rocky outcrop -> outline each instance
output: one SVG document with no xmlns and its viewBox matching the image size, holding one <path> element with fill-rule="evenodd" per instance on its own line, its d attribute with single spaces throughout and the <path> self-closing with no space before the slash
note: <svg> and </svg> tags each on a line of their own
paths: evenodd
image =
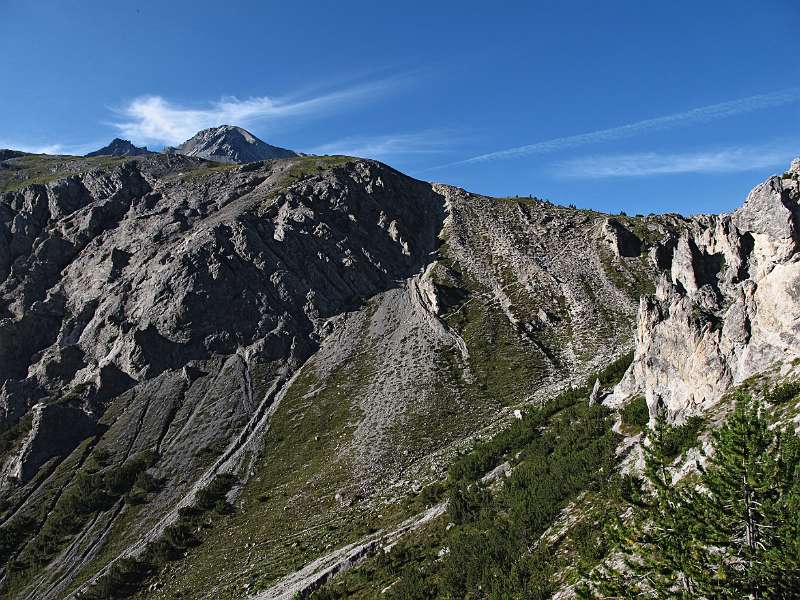
<svg viewBox="0 0 800 600">
<path fill-rule="evenodd" d="M 672 419 L 679 421 L 692 414 L 700 413 L 716 403 L 725 391 L 755 374 L 800 357 L 800 255 L 797 250 L 800 237 L 800 192 L 798 180 L 792 177 L 772 177 L 751 191 L 742 207 L 728 215 L 697 217 L 671 250 L 667 247 L 661 248 L 660 267 L 670 267 L 662 276 L 654 296 L 642 298 L 639 312 L 635 358 L 627 374 L 607 402 L 617 404 L 636 394 L 645 393 L 652 415 L 658 406 L 664 406 Z"/>
<path fill-rule="evenodd" d="M 590 394 L 588 401 L 589 406 L 592 406 L 598 403 L 601 398 L 600 397 L 601 391 L 600 380 L 596 379 Z"/>
<path fill-rule="evenodd" d="M 7 268 L 0 283 L 0 422 L 5 430 L 30 411 L 34 414 L 34 431 L 0 487 L 2 504 L 38 515 L 36 491 L 65 480 L 38 468 L 54 458 L 69 456 L 80 465 L 80 441 L 94 432 L 113 466 L 145 450 L 158 451 L 157 475 L 169 482 L 148 509 L 165 526 L 181 501 L 187 502 L 224 465 L 231 470 L 245 469 L 260 453 L 272 403 L 293 374 L 319 347 L 330 318 L 360 309 L 366 300 L 419 273 L 430 262 L 444 218 L 443 200 L 429 186 L 373 161 L 306 158 L 218 170 L 198 159 L 169 155 L 147 155 L 112 167 L 93 170 L 0 196 L 0 228 Z M 66 582 L 54 569 L 40 574 L 49 583 L 30 597 L 56 597 Z M 161 529 L 141 522 L 125 533 L 134 541 L 158 535 Z M 93 554 L 64 556 L 61 566 L 80 564 Z M 103 533 L 86 530 L 87 540 Z"/>
<path fill-rule="evenodd" d="M 265 166 L 230 175 L 210 189 L 201 176 L 195 181 L 163 180 L 153 170 L 169 158 L 154 157 L 151 163 L 127 163 L 106 174 L 74 177 L 2 197 L 8 220 L 1 224 L 10 239 L 7 263 L 13 265 L 0 286 L 0 307 L 7 317 L 0 322 L 0 378 L 4 379 L 1 419 L 11 422 L 38 400 L 81 385 L 93 389 L 84 402 L 87 409 L 141 381 L 197 360 L 262 344 L 267 354 L 283 360 L 293 353 L 307 354 L 318 323 L 421 267 L 432 247 L 440 211 L 431 190 L 398 178 L 391 170 L 378 175 L 376 163 L 359 162 L 349 171 L 331 172 L 304 182 L 302 188 L 277 189 L 282 175 Z M 395 231 L 382 224 L 388 215 Z"/>
<path fill-rule="evenodd" d="M 641 253 L 642 247 L 642 242 L 636 235 L 626 228 L 617 219 L 609 218 L 604 222 L 601 230 L 603 237 L 617 257 L 637 257 Z"/>
<path fill-rule="evenodd" d="M 71 452 L 78 442 L 97 433 L 99 429 L 95 421 L 80 409 L 64 405 L 55 405 L 37 404 L 32 409 L 32 427 L 19 452 L 3 469 L 0 479 L 13 478 L 19 482 L 26 483 L 34 477 L 41 466 L 54 457 L 65 456 Z"/>
<path fill-rule="evenodd" d="M 172 150 L 180 154 L 225 163 L 237 163 L 241 164 L 278 158 L 286 158 L 298 156 L 296 152 L 267 144 L 259 139 L 251 133 L 239 127 L 225 125 L 203 130 L 185 142 Z"/>
</svg>

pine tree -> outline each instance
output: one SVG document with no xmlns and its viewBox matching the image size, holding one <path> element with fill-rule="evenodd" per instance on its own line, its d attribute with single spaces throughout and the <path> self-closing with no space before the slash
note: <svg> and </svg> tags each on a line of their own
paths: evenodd
<svg viewBox="0 0 800 600">
<path fill-rule="evenodd" d="M 612 532 L 612 540 L 622 555 L 621 565 L 604 565 L 594 575 L 595 590 L 583 589 L 579 594 L 584 597 L 598 597 L 631 598 L 643 595 L 654 598 L 697 598 L 692 579 L 685 574 L 692 571 L 693 541 L 688 535 L 690 530 L 685 509 L 686 500 L 684 490 L 672 485 L 672 475 L 669 468 L 670 460 L 665 451 L 665 438 L 669 427 L 664 416 L 661 412 L 649 437 L 650 444 L 643 447 L 645 462 L 645 475 L 652 489 L 648 497 L 642 500 L 642 510 L 628 524 L 618 520 Z"/>
<path fill-rule="evenodd" d="M 618 549 L 622 555 L 621 564 L 605 564 L 592 573 L 593 585 L 582 590 L 583 597 L 714 598 L 751 598 L 760 600 L 796 598 L 800 583 L 800 441 L 793 432 L 773 433 L 760 403 L 741 395 L 734 411 L 712 438 L 713 451 L 697 485 L 673 485 L 663 442 L 668 426 L 662 416 L 658 418 L 645 451 L 645 475 L 651 488 L 635 517 L 617 525 L 614 531 Z"/>
<path fill-rule="evenodd" d="M 715 552 L 705 560 L 706 577 L 700 579 L 704 593 L 713 593 L 722 585 L 727 589 L 735 589 L 739 597 L 750 597 L 757 599 L 768 597 L 776 579 L 775 567 L 766 560 L 767 550 L 777 548 L 780 543 L 778 526 L 783 518 L 782 512 L 785 498 L 785 491 L 779 481 L 779 447 L 760 406 L 747 396 L 742 396 L 724 426 L 714 433 L 713 442 L 714 452 L 702 474 L 703 490 L 693 492 L 691 507 L 696 514 L 692 534 L 706 545 L 714 548 Z M 708 577 L 707 572 L 712 569 L 715 576 Z"/>
</svg>

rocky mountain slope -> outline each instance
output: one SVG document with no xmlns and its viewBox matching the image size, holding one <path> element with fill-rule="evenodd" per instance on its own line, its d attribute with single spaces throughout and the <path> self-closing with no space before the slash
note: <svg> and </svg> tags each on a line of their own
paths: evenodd
<svg viewBox="0 0 800 600">
<path fill-rule="evenodd" d="M 111 597 L 120 590 L 145 598 L 243 598 L 262 592 L 317 558 L 361 541 L 377 528 L 400 532 L 420 509 L 418 492 L 443 477 L 450 461 L 474 441 L 504 427 L 513 411 L 543 401 L 636 348 L 634 363 L 610 402 L 645 392 L 652 403 L 672 403 L 676 417 L 714 400 L 665 395 L 663 380 L 702 355 L 667 354 L 659 324 L 673 318 L 690 330 L 697 346 L 727 349 L 744 326 L 751 336 L 716 363 L 746 355 L 740 371 L 729 370 L 731 384 L 770 361 L 788 359 L 798 344 L 794 322 L 773 323 L 797 301 L 781 272 L 794 265 L 795 216 L 797 176 L 773 179 L 732 217 L 614 216 L 567 208 L 532 198 L 486 198 L 444 185 L 416 181 L 378 162 L 346 157 L 290 157 L 235 166 L 169 153 L 129 158 L 8 156 L 0 164 L 0 246 L 0 461 L 0 558 L 3 595 L 9 598 Z M 246 161 L 239 151 L 214 142 L 197 151 Z M 763 285 L 789 289 L 762 301 L 757 289 Z M 724 311 L 726 334 L 713 329 Z M 747 313 L 747 325 L 736 325 L 736 311 Z"/>
<path fill-rule="evenodd" d="M 174 149 L 176 153 L 223 163 L 248 163 L 257 161 L 298 156 L 296 152 L 267 144 L 259 139 L 251 133 L 239 127 L 227 125 L 216 127 L 203 130 Z"/>
<path fill-rule="evenodd" d="M 708 461 L 711 435 L 733 408 L 736 393 L 743 392 L 765 401 L 765 412 L 781 427 L 800 429 L 800 332 L 798 283 L 794 271 L 800 257 L 796 243 L 800 234 L 800 160 L 795 160 L 788 171 L 754 188 L 741 208 L 730 215 L 703 216 L 685 220 L 645 251 L 660 273 L 656 290 L 641 297 L 635 346 L 630 365 L 612 390 L 607 387 L 608 371 L 586 380 L 584 387 L 555 396 L 508 429 L 487 438 L 451 464 L 445 490 L 433 484 L 419 495 L 432 511 L 445 509 L 448 513 L 397 541 L 391 529 L 324 555 L 253 598 L 290 598 L 287 589 L 325 598 L 461 597 L 468 594 L 525 593 L 538 598 L 573 598 L 591 570 L 602 561 L 618 562 L 608 528 L 613 515 L 629 515 L 637 500 L 624 500 L 642 465 L 643 428 L 661 411 L 669 421 L 663 438 L 675 486 L 697 477 L 697 464 Z M 639 248 L 641 238 L 607 221 L 600 231 L 623 255 Z M 594 419 L 592 436 L 582 440 L 589 416 Z M 378 545 L 370 557 L 356 553 L 370 545 Z M 427 511 L 420 511 L 415 522 L 426 521 Z"/>
<path fill-rule="evenodd" d="M 90 153 L 86 154 L 86 157 L 111 156 L 140 156 L 150 153 L 146 147 L 138 147 L 134 145 L 128 140 L 123 140 L 119 138 L 115 138 L 110 144 Z"/>
</svg>

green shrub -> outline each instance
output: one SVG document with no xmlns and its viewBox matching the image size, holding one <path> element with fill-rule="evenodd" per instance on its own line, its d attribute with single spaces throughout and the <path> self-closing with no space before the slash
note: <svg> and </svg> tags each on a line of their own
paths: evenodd
<svg viewBox="0 0 800 600">
<path fill-rule="evenodd" d="M 520 421 L 516 421 L 508 428 L 499 433 L 489 440 L 478 444 L 467 454 L 454 461 L 449 470 L 450 482 L 462 480 L 473 481 L 481 477 L 500 463 L 502 458 L 512 450 L 525 448 L 532 440 L 539 436 L 539 428 L 553 416 L 580 401 L 588 399 L 591 390 L 589 386 L 599 379 L 603 386 L 613 385 L 619 382 L 633 359 L 633 352 L 619 358 L 597 373 L 589 377 L 587 383 L 578 388 L 569 388 L 537 409 L 533 410 Z"/>
<path fill-rule="evenodd" d="M 512 443 L 507 435 L 499 434 L 494 442 L 499 447 L 520 451 L 522 459 L 494 498 L 473 481 L 452 481 L 448 513 L 455 524 L 448 542 L 450 551 L 442 561 L 438 590 L 441 597 L 508 597 L 547 598 L 554 592 L 553 575 L 556 569 L 555 558 L 542 551 L 531 551 L 545 530 L 550 527 L 562 509 L 580 493 L 603 484 L 616 463 L 615 450 L 618 438 L 611 430 L 610 412 L 604 407 L 576 401 L 575 396 L 586 396 L 573 390 L 511 428 L 517 434 L 512 437 L 514 442 L 525 441 L 521 447 Z M 493 445 L 492 441 L 476 448 L 474 452 L 479 458 Z M 584 549 L 587 562 L 592 550 Z M 478 464 L 465 461 L 462 456 L 462 464 Z M 573 404 L 562 407 L 569 400 Z"/>
<path fill-rule="evenodd" d="M 786 403 L 796 398 L 800 393 L 800 381 L 796 381 L 794 382 L 788 382 L 778 385 L 771 390 L 766 391 L 765 396 L 765 400 L 771 404 L 778 405 Z"/>
<path fill-rule="evenodd" d="M 159 491 L 162 486 L 162 482 L 158 480 L 144 470 L 138 474 L 133 486 L 145 492 L 152 492 Z"/>
<path fill-rule="evenodd" d="M 0 529 L 0 564 L 5 564 L 19 546 L 29 535 L 35 531 L 36 524 L 34 520 L 29 517 L 23 516 L 15 519 L 10 522 L 3 525 Z"/>
<path fill-rule="evenodd" d="M 390 589 L 386 596 L 389 600 L 426 600 L 436 598 L 435 588 L 426 579 L 422 573 L 416 567 L 408 570 L 400 580 L 393 586 Z M 317 596 L 314 596 L 314 600 L 318 600 Z M 319 598 L 324 598 L 324 596 L 320 596 Z"/>
<path fill-rule="evenodd" d="M 103 473 L 97 472 L 99 465 L 96 461 L 87 466 L 86 470 L 79 472 L 63 492 L 36 535 L 18 556 L 19 576 L 23 578 L 47 563 L 67 544 L 70 538 L 79 532 L 89 521 L 94 514 L 108 510 L 123 496 L 128 502 L 134 498 L 128 495 L 139 473 L 153 464 L 158 456 L 154 452 L 148 451 L 137 455 L 124 463 Z M 98 457 L 104 461 L 109 458 L 97 451 Z"/>
<path fill-rule="evenodd" d="M 125 462 L 120 466 L 107 472 L 104 477 L 105 488 L 113 495 L 118 497 L 129 491 L 142 473 L 148 468 L 154 464 L 158 457 L 151 451 L 146 451 Z"/>
<path fill-rule="evenodd" d="M 614 385 L 619 382 L 632 362 L 634 353 L 631 351 L 611 363 L 597 374 L 596 378 L 600 380 L 601 385 L 605 386 Z M 589 379 L 593 384 L 593 378 L 591 377 Z"/>
<path fill-rule="evenodd" d="M 591 585 L 582 585 L 577 589 L 579 598 L 757 598 L 783 599 L 797 598 L 800 587 L 800 548 L 798 532 L 797 508 L 800 503 L 800 440 L 792 427 L 780 432 L 761 404 L 744 395 L 739 395 L 735 409 L 711 436 L 712 452 L 707 463 L 691 481 L 675 483 L 669 468 L 668 450 L 663 444 L 667 427 L 663 414 L 657 418 L 649 446 L 644 447 L 645 475 L 649 482 L 643 501 L 637 504 L 629 517 L 611 526 L 615 547 L 615 558 L 602 564 L 590 574 Z"/>
<path fill-rule="evenodd" d="M 447 493 L 447 486 L 441 483 L 434 483 L 423 488 L 418 496 L 420 503 L 425 507 L 431 506 L 439 502 Z"/>
<path fill-rule="evenodd" d="M 663 447 L 665 455 L 669 458 L 675 458 L 690 448 L 695 446 L 698 441 L 698 437 L 703 428 L 705 421 L 702 417 L 697 416 L 693 416 L 688 418 L 686 422 L 679 426 L 669 426 L 664 433 L 663 438 Z"/>
<path fill-rule="evenodd" d="M 199 545 L 202 541 L 196 533 L 202 526 L 202 520 L 207 513 L 212 510 L 220 514 L 227 514 L 233 511 L 233 507 L 224 499 L 237 479 L 233 474 L 217 474 L 209 484 L 198 492 L 193 505 L 179 510 L 179 516 L 176 522 L 165 529 L 157 540 L 148 544 L 139 559 L 121 559 L 127 561 L 118 566 L 119 561 L 89 589 L 86 597 L 92 600 L 104 600 L 126 596 L 135 593 L 150 575 L 157 571 L 168 562 L 180 559 L 188 548 Z"/>
<path fill-rule="evenodd" d="M 199 491 L 196 497 L 194 506 L 202 511 L 210 510 L 214 508 L 218 501 L 223 500 L 236 480 L 236 476 L 226 473 L 216 475 L 209 485 Z"/>
<path fill-rule="evenodd" d="M 557 590 L 557 576 L 563 569 L 563 557 L 541 541 L 545 531 L 552 526 L 565 507 L 585 493 L 601 495 L 605 498 L 622 495 L 620 476 L 611 476 L 618 462 L 615 452 L 619 438 L 611 429 L 613 421 L 610 411 L 601 405 L 588 406 L 589 385 L 600 379 L 602 385 L 612 385 L 620 380 L 633 358 L 629 353 L 588 379 L 587 385 L 568 389 L 489 439 L 478 443 L 450 465 L 447 484 L 449 488 L 448 519 L 455 525 L 430 534 L 434 540 L 420 541 L 406 553 L 400 546 L 388 554 L 379 553 L 368 566 L 349 571 L 338 583 L 330 583 L 313 594 L 311 598 L 373 597 L 362 595 L 371 586 L 391 584 L 385 595 L 388 600 L 438 598 L 504 598 L 549 599 Z M 607 550 L 607 543 L 596 526 L 573 526 L 567 534 L 586 571 Z M 481 478 L 505 459 L 515 464 L 511 475 L 489 490 L 479 484 Z M 438 553 L 443 546 L 450 550 L 443 556 Z"/>
<path fill-rule="evenodd" d="M 626 405 L 621 412 L 622 420 L 625 425 L 642 429 L 646 427 L 649 421 L 649 409 L 645 398 L 639 395 Z"/>
<path fill-rule="evenodd" d="M 448 513 L 451 519 L 457 524 L 469 523 L 478 521 L 482 514 L 492 504 L 492 497 L 483 487 L 476 483 L 467 484 L 459 483 L 451 490 L 448 506 Z"/>
<path fill-rule="evenodd" d="M 32 418 L 29 413 L 19 421 L 12 427 L 0 434 L 0 459 L 5 454 L 16 446 L 27 434 L 30 430 L 32 425 Z"/>
<path fill-rule="evenodd" d="M 135 592 L 141 581 L 149 575 L 150 571 L 145 563 L 133 558 L 121 558 L 114 563 L 106 574 L 93 586 L 87 592 L 83 597 L 89 600 L 98 600 L 127 597 Z"/>
</svg>

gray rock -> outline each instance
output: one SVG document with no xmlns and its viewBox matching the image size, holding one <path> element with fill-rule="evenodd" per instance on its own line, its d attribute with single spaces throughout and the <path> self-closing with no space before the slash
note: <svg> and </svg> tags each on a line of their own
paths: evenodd
<svg viewBox="0 0 800 600">
<path fill-rule="evenodd" d="M 617 256 L 624 257 L 638 257 L 642 250 L 642 242 L 637 236 L 620 223 L 617 219 L 609 218 L 604 223 L 602 227 L 602 235 L 613 251 Z"/>
<path fill-rule="evenodd" d="M 800 262 L 798 252 L 798 205 L 800 193 L 794 181 L 774 177 L 752 189 L 743 206 L 730 215 L 695 218 L 691 226 L 681 237 L 669 261 L 661 260 L 660 265 L 670 264 L 669 277 L 661 279 L 655 297 L 641 299 L 634 362 L 608 402 L 615 406 L 637 394 L 645 394 L 651 409 L 662 403 L 670 419 L 679 421 L 692 414 L 702 413 L 715 404 L 729 388 L 760 372 L 800 358 L 800 324 L 795 317 L 800 311 Z"/>
<path fill-rule="evenodd" d="M 109 145 L 92 152 L 86 154 L 86 157 L 109 156 L 139 156 L 152 153 L 145 147 L 138 147 L 134 145 L 128 140 L 124 140 L 116 137 Z"/>
<path fill-rule="evenodd" d="M 70 406 L 38 404 L 32 408 L 32 427 L 18 454 L 11 462 L 4 475 L 12 477 L 23 483 L 27 482 L 35 476 L 39 468 L 52 458 L 69 454 L 80 441 L 95 434 L 99 428 L 95 421 L 79 409 Z"/>
<path fill-rule="evenodd" d="M 228 125 L 203 130 L 182 144 L 173 149 L 177 153 L 192 157 L 203 158 L 217 162 L 242 164 L 265 160 L 298 156 L 296 152 L 267 144 L 259 139 L 251 133 L 241 128 Z"/>
<path fill-rule="evenodd" d="M 201 159 L 173 153 L 134 157 L 120 165 L 101 168 L 63 158 L 57 179 L 0 195 L 0 256 L 7 271 L 0 284 L 0 421 L 8 428 L 39 403 L 68 406 L 72 416 L 107 425 L 92 432 L 92 444 L 80 444 L 80 429 L 49 459 L 52 465 L 73 448 L 64 465 L 81 464 L 87 451 L 105 450 L 111 468 L 150 448 L 160 457 L 152 472 L 166 483 L 148 499 L 146 519 L 127 519 L 125 510 L 104 512 L 78 534 L 73 547 L 35 575 L 20 598 L 60 599 L 88 564 L 102 573 L 112 559 L 135 554 L 162 532 L 218 472 L 238 473 L 242 485 L 273 457 L 268 432 L 290 402 L 294 442 L 333 448 L 323 463 L 344 466 L 347 478 L 324 494 L 356 499 L 353 507 L 370 507 L 395 478 L 422 484 L 431 479 L 431 463 L 444 464 L 475 435 L 509 416 L 502 405 L 540 402 L 568 384 L 576 384 L 632 347 L 640 295 L 630 286 L 667 276 L 648 260 L 614 260 L 614 274 L 607 272 L 606 249 L 596 237 L 608 218 L 533 200 L 499 201 L 449 186 L 416 181 L 372 160 L 290 158 L 219 168 Z M 697 305 L 720 313 L 727 306 L 717 297 L 747 274 L 749 254 L 733 224 L 713 225 L 666 216 L 647 218 L 652 238 L 678 239 L 689 229 L 697 251 L 688 257 L 697 285 Z M 36 514 L 45 490 L 58 491 L 76 470 L 72 469 L 61 480 L 43 468 L 30 481 L 0 486 L 2 500 Z M 340 429 L 307 431 L 296 427 L 306 410 L 317 411 L 324 395 L 350 410 Z M 661 300 L 689 293 L 665 279 L 657 298 L 646 300 L 639 329 L 665 320 Z M 496 352 L 501 341 L 498 368 L 515 370 L 501 388 L 489 386 L 479 358 Z M 761 282 L 730 316 L 738 331 L 753 331 L 752 303 L 757 303 Z M 730 277 L 713 270 L 718 254 L 737 261 Z M 246 566 L 223 561 L 219 573 L 238 577 Z M 314 482 L 299 464 L 295 473 L 313 493 Z M 112 548 L 102 544 L 110 530 L 123 541 Z M 697 318 L 691 300 L 680 314 L 685 321 Z M 624 256 L 633 252 L 618 231 L 616 243 Z M 278 510 L 298 504 L 298 498 L 280 498 Z"/>
<path fill-rule="evenodd" d="M 601 400 L 600 395 L 600 383 L 599 379 L 596 379 L 590 394 L 588 401 L 588 405 L 592 406 L 596 404 Z"/>
</svg>

